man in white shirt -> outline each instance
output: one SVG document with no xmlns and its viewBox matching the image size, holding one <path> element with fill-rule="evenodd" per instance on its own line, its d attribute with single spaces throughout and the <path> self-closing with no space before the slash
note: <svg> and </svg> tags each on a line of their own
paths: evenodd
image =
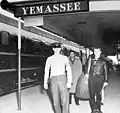
<svg viewBox="0 0 120 113">
<path fill-rule="evenodd" d="M 54 55 L 51 56 L 47 58 L 45 67 L 45 71 L 44 86 L 45 89 L 48 89 L 48 84 L 47 84 L 49 76 L 49 72 L 50 74 L 50 84 L 53 102 L 54 112 L 57 113 L 69 113 L 69 93 L 68 89 L 71 88 L 72 80 L 72 73 L 68 57 L 64 56 L 65 55 L 60 54 L 61 48 L 61 44 L 59 43 L 54 43 L 53 46 Z"/>
</svg>

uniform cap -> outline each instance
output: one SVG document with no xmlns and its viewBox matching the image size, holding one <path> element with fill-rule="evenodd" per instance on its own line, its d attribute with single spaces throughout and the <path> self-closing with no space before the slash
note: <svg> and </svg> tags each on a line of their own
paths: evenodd
<svg viewBox="0 0 120 113">
<path fill-rule="evenodd" d="M 75 53 L 75 51 L 71 49 L 70 52 L 70 53 L 73 52 Z"/>
<path fill-rule="evenodd" d="M 61 43 L 55 42 L 57 43 L 52 43 L 52 47 L 55 48 L 61 48 Z"/>
</svg>

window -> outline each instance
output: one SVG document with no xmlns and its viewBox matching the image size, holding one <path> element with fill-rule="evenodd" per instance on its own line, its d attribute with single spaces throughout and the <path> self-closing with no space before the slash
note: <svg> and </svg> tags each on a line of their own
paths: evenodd
<svg viewBox="0 0 120 113">
<path fill-rule="evenodd" d="M 10 34 L 8 32 L 4 31 L 2 31 L 1 34 L 1 40 L 0 40 L 2 45 L 7 46 L 9 45 L 9 40 Z"/>
</svg>

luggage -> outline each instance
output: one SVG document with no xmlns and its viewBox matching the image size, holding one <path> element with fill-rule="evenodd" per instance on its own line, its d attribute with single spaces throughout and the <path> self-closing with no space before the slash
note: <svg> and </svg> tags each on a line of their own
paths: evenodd
<svg viewBox="0 0 120 113">
<path fill-rule="evenodd" d="M 75 93 L 76 97 L 77 97 L 81 100 L 89 100 L 90 97 L 89 92 L 88 83 L 88 79 L 83 72 L 78 79 L 76 87 L 76 89 Z M 89 74 L 91 66 L 91 57 L 89 57 L 88 62 L 87 74 Z"/>
<path fill-rule="evenodd" d="M 84 74 L 83 72 L 82 75 L 79 77 L 77 82 L 75 94 L 76 96 L 77 97 L 81 100 L 89 100 L 90 96 L 89 95 L 88 83 L 88 79 Z"/>
</svg>

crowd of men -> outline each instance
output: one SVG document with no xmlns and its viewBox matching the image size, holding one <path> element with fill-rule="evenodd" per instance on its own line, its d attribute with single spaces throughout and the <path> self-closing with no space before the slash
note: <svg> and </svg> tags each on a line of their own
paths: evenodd
<svg viewBox="0 0 120 113">
<path fill-rule="evenodd" d="M 74 98 L 76 105 L 79 105 L 80 103 L 79 98 L 75 96 L 76 87 L 79 76 L 81 76 L 82 72 L 88 79 L 88 86 L 90 98 L 89 99 L 89 104 L 91 109 L 91 113 L 102 113 L 101 109 L 102 101 L 101 103 L 102 98 L 101 97 L 101 93 L 102 89 L 108 85 L 108 73 L 106 61 L 101 56 L 101 49 L 98 47 L 94 47 L 93 50 L 93 54 L 89 56 L 89 57 L 85 65 L 84 66 L 84 73 L 83 71 L 83 67 L 81 59 L 82 58 L 76 57 L 75 52 L 71 50 L 69 56 L 66 56 L 62 54 L 61 53 L 62 48 L 61 47 L 61 43 L 54 43 L 52 46 L 54 53 L 53 55 L 47 58 L 45 66 L 44 83 L 44 88 L 47 89 L 49 88 L 51 92 L 52 98 L 53 101 L 52 101 L 54 113 L 70 113 L 69 105 L 72 104 L 71 98 L 74 97 Z M 48 87 L 48 80 L 50 84 L 50 87 Z"/>
</svg>

